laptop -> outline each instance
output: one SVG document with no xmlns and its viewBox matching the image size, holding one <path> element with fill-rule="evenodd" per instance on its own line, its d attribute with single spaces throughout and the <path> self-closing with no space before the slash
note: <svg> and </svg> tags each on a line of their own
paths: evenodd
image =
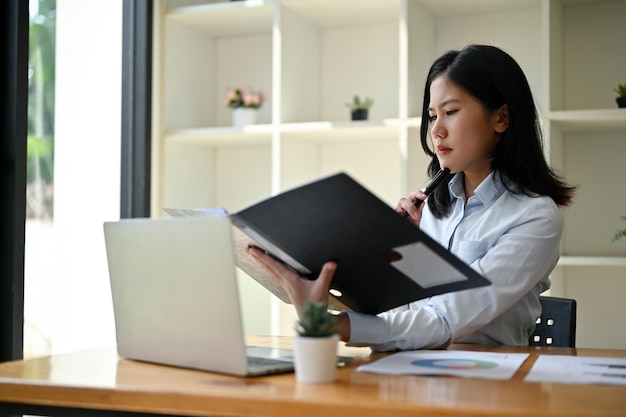
<svg viewBox="0 0 626 417">
<path fill-rule="evenodd" d="M 196 217 L 169 219 L 127 219 L 103 223 L 115 320 L 118 355 L 129 359 L 240 376 L 254 376 L 294 371 L 292 350 L 245 346 L 231 235 L 231 223 L 227 217 Z"/>
</svg>

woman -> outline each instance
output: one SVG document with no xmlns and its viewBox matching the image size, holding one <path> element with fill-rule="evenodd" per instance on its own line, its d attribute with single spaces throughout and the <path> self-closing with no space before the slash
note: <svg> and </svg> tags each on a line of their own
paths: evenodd
<svg viewBox="0 0 626 417">
<path fill-rule="evenodd" d="M 432 158 L 428 171 L 432 177 L 441 168 L 450 168 L 447 186 L 441 186 L 417 209 L 413 202 L 426 198 L 417 190 L 399 201 L 395 211 L 409 214 L 408 219 L 492 282 L 490 286 L 450 293 L 415 302 L 406 307 L 374 316 L 349 312 L 339 313 L 337 330 L 343 340 L 352 345 L 369 346 L 376 351 L 433 348 L 444 348 L 453 342 L 464 343 L 526 345 L 540 311 L 539 295 L 550 287 L 549 275 L 558 261 L 562 222 L 559 206 L 569 205 L 575 189 L 566 185 L 549 166 L 544 157 L 538 117 L 531 91 L 523 71 L 511 56 L 494 46 L 471 45 L 459 51 L 449 51 L 436 60 L 429 72 L 425 86 L 421 133 L 422 147 Z M 299 313 L 307 301 L 327 302 L 329 285 L 337 265 L 333 262 L 326 263 L 316 281 L 305 280 L 261 251 L 252 248 L 248 251 L 286 291 Z"/>
</svg>

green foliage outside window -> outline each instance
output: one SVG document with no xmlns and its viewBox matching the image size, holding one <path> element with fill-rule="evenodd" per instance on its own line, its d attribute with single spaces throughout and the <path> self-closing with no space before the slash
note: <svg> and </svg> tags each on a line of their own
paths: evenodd
<svg viewBox="0 0 626 417">
<path fill-rule="evenodd" d="M 27 184 L 27 218 L 51 218 L 53 214 L 54 137 L 54 131 L 55 111 L 54 107 L 55 97 L 55 45 L 56 23 L 56 0 L 39 0 L 36 4 L 35 13 L 31 8 L 31 15 L 29 31 L 28 102 Z"/>
</svg>

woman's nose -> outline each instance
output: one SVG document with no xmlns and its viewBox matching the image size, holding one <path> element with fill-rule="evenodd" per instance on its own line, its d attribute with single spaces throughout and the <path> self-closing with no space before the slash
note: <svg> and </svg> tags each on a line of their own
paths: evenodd
<svg viewBox="0 0 626 417">
<path fill-rule="evenodd" d="M 441 137 L 445 137 L 445 131 L 444 127 L 439 118 L 438 118 L 431 122 L 430 131 L 431 129 L 431 136 L 434 138 Z"/>
</svg>

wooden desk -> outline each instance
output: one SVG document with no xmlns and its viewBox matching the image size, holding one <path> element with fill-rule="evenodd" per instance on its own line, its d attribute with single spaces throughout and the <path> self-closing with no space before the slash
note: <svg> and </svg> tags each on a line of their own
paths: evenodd
<svg viewBox="0 0 626 417">
<path fill-rule="evenodd" d="M 587 349 L 491 347 L 455 344 L 454 349 L 506 352 L 530 352 L 531 356 L 511 380 L 499 381 L 445 377 L 403 376 L 379 375 L 355 371 L 356 365 L 382 357 L 370 354 L 368 349 L 341 348 L 339 353 L 357 355 L 355 362 L 339 370 L 336 383 L 319 385 L 298 384 L 292 374 L 250 378 L 241 378 L 143 363 L 118 358 L 114 348 L 106 348 L 30 360 L 0 363 L 0 414 L 25 414 L 75 416 L 81 413 L 92 416 L 136 413 L 199 416 L 322 416 L 327 417 L 412 416 L 626 416 L 626 387 L 593 385 L 573 385 L 542 383 L 525 383 L 523 379 L 539 354 L 557 354 L 626 357 L 626 351 Z M 249 338 L 252 344 L 290 347 L 290 338 Z"/>
</svg>

